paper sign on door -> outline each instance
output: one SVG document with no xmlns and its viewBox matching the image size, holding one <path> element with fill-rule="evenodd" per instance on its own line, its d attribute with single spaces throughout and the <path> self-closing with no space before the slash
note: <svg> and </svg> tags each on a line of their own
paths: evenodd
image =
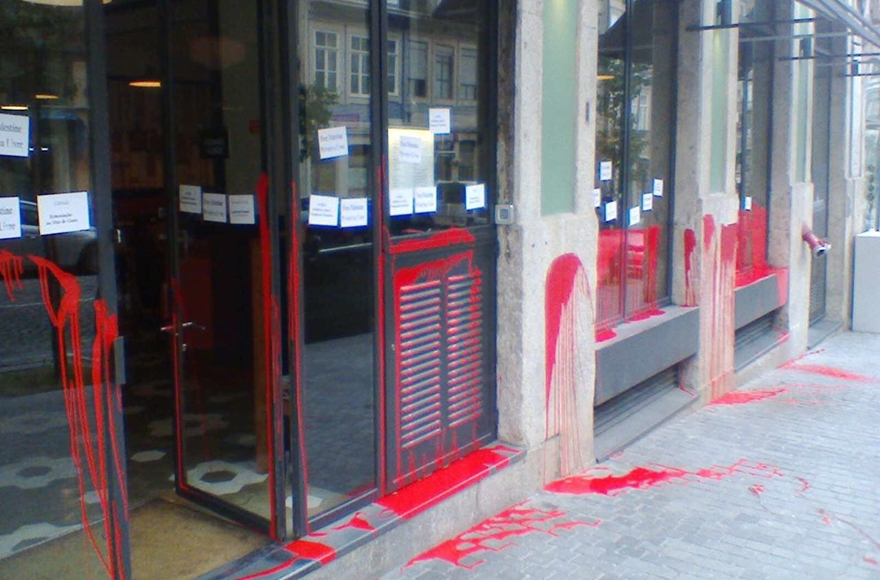
<svg viewBox="0 0 880 580">
<path fill-rule="evenodd" d="M 343 198 L 340 203 L 340 225 L 342 228 L 367 226 L 368 222 L 368 203 L 367 198 Z"/>
<path fill-rule="evenodd" d="M 310 195 L 308 225 L 333 226 L 337 226 L 339 219 L 339 198 L 332 196 Z"/>
<path fill-rule="evenodd" d="M 410 188 L 397 188 L 391 190 L 389 194 L 389 212 L 391 216 L 410 215 L 413 213 L 414 190 Z"/>
<path fill-rule="evenodd" d="M 13 115 L 0 113 L 0 156 L 29 157 L 29 134 L 30 120 L 29 116 L 23 115 Z"/>
<path fill-rule="evenodd" d="M 473 185 L 466 185 L 465 200 L 466 210 L 471 210 L 484 208 L 486 204 L 486 199 L 485 184 L 477 184 Z"/>
<path fill-rule="evenodd" d="M 211 193 L 203 193 L 203 219 L 210 222 L 227 223 L 227 197 L 225 194 Z"/>
<path fill-rule="evenodd" d="M 21 220 L 20 201 L 19 197 L 0 197 L 0 239 L 16 239 L 21 238 Z"/>
<path fill-rule="evenodd" d="M 250 194 L 244 194 L 242 195 L 228 195 L 229 218 L 230 224 L 256 224 L 254 196 Z"/>
<path fill-rule="evenodd" d="M 202 187 L 194 185 L 179 185 L 179 211 L 187 213 L 202 214 Z"/>
<path fill-rule="evenodd" d="M 39 230 L 41 235 L 48 235 L 86 230 L 90 228 L 89 202 L 88 191 L 38 196 L 37 200 L 39 220 Z"/>
<path fill-rule="evenodd" d="M 340 157 L 348 155 L 348 148 L 347 129 L 344 125 L 340 127 L 327 128 L 318 130 L 319 151 L 320 159 L 322 160 Z"/>
<path fill-rule="evenodd" d="M 414 195 L 415 197 L 415 213 L 431 213 L 437 211 L 437 191 L 436 187 L 416 187 Z"/>
<path fill-rule="evenodd" d="M 431 132 L 435 134 L 447 134 L 451 133 L 451 111 L 447 108 L 429 108 L 429 127 Z"/>
</svg>

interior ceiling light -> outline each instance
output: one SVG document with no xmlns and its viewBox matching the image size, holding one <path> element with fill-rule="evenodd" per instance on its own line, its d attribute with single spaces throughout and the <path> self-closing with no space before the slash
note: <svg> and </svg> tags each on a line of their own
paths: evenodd
<svg viewBox="0 0 880 580">
<path fill-rule="evenodd" d="M 45 93 L 35 94 L 34 98 L 38 100 L 55 100 L 59 99 L 59 96 L 57 95 Z"/>
<path fill-rule="evenodd" d="M 129 86 L 137 88 L 161 88 L 161 81 L 157 80 L 138 80 L 129 82 Z"/>
<path fill-rule="evenodd" d="M 614 79 L 615 77 L 614 75 L 608 74 L 601 74 L 597 76 L 597 80 L 601 81 L 605 81 Z"/>
<path fill-rule="evenodd" d="M 11 111 L 28 111 L 28 105 L 22 105 L 12 104 L 10 105 L 4 105 L 0 106 L 0 110 Z"/>
<path fill-rule="evenodd" d="M 83 5 L 83 0 L 23 0 L 28 3 L 43 5 L 65 7 L 74 7 Z M 103 4 L 109 4 L 113 0 L 103 0 Z"/>
</svg>

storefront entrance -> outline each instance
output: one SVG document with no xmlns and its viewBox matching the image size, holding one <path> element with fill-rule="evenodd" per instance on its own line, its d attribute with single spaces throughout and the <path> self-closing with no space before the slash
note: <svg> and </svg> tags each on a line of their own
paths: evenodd
<svg viewBox="0 0 880 580">
<path fill-rule="evenodd" d="M 0 501 L 0 577 L 189 578 L 207 572 L 272 541 L 298 537 L 418 479 L 494 438 L 494 227 L 489 213 L 495 189 L 492 2 L 246 2 L 242 0 L 92 0 L 77 8 L 20 3 L 3 18 L 24 30 L 17 53 L 0 53 L 3 67 L 23 73 L 0 83 L 0 131 L 26 130 L 24 147 L 0 154 L 0 265 L 6 302 L 0 304 L 0 325 L 21 329 L 21 338 L 2 332 L 0 407 L 0 492 L 24 493 L 23 505 Z M 70 211 L 70 225 L 46 223 L 50 203 Z M 18 220 L 3 217 L 12 205 Z"/>
</svg>

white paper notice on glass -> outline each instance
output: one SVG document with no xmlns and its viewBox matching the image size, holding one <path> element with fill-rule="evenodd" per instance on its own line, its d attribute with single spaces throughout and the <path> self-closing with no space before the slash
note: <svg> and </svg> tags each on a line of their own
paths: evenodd
<svg viewBox="0 0 880 580">
<path fill-rule="evenodd" d="M 746 211 L 751 211 L 752 209 L 752 198 L 751 196 L 747 196 L 743 198 L 743 209 Z"/>
<path fill-rule="evenodd" d="M 465 209 L 468 210 L 480 209 L 485 207 L 486 203 L 486 199 L 485 184 L 476 184 L 472 185 L 467 185 L 465 189 Z"/>
<path fill-rule="evenodd" d="M 658 179 L 654 178 L 653 181 L 653 195 L 659 197 L 663 197 L 664 193 L 664 182 L 662 179 Z"/>
<path fill-rule="evenodd" d="M 179 210 L 182 212 L 200 214 L 202 213 L 202 187 L 194 185 L 179 185 Z"/>
<path fill-rule="evenodd" d="M 422 160 L 422 140 L 417 137 L 405 135 L 401 135 L 399 145 L 399 158 L 401 162 L 412 164 L 421 164 Z"/>
<path fill-rule="evenodd" d="M 367 226 L 368 222 L 368 203 L 367 198 L 343 198 L 340 202 L 340 226 L 343 228 Z"/>
<path fill-rule="evenodd" d="M 447 134 L 451 133 L 451 110 L 448 108 L 429 108 L 429 127 L 431 132 L 435 134 Z"/>
<path fill-rule="evenodd" d="M 339 198 L 332 196 L 310 195 L 308 225 L 331 226 L 337 226 L 339 221 Z"/>
<path fill-rule="evenodd" d="M 223 223 L 227 223 L 227 195 L 218 193 L 203 193 L 203 211 L 202 213 L 204 221 Z"/>
<path fill-rule="evenodd" d="M 0 113 L 0 156 L 29 157 L 29 134 L 30 120 L 28 115 L 13 115 Z"/>
<path fill-rule="evenodd" d="M 409 215 L 413 214 L 414 190 L 411 188 L 396 188 L 389 191 L 389 211 L 391 216 Z"/>
<path fill-rule="evenodd" d="M 21 238 L 21 222 L 20 201 L 20 197 L 0 197 L 0 239 L 16 239 Z"/>
<path fill-rule="evenodd" d="M 652 192 L 649 192 L 642 195 L 642 211 L 647 212 L 652 211 L 653 207 L 653 198 L 654 196 Z"/>
<path fill-rule="evenodd" d="M 593 202 L 594 208 L 598 208 L 601 207 L 602 201 L 602 194 L 600 188 L 595 188 L 592 190 Z"/>
<path fill-rule="evenodd" d="M 38 196 L 37 200 L 39 220 L 39 229 L 40 235 L 48 235 L 86 230 L 90 228 L 89 202 L 88 191 L 45 195 Z"/>
<path fill-rule="evenodd" d="M 228 196 L 229 222 L 232 224 L 256 224 L 254 196 L 251 194 L 236 194 Z"/>
<path fill-rule="evenodd" d="M 629 225 L 638 225 L 641 221 L 641 210 L 639 206 L 636 206 L 629 209 Z"/>
<path fill-rule="evenodd" d="M 613 163 L 610 161 L 601 161 L 600 164 L 600 181 L 608 181 L 612 180 L 613 174 Z"/>
<path fill-rule="evenodd" d="M 322 160 L 340 157 L 348 155 L 348 146 L 347 129 L 345 126 L 321 129 L 318 130 L 319 151 L 320 159 Z"/>
<path fill-rule="evenodd" d="M 416 187 L 414 191 L 415 213 L 432 213 L 437 211 L 437 191 L 436 187 L 423 187 Z"/>
<path fill-rule="evenodd" d="M 617 219 L 617 201 L 610 201 L 605 206 L 605 222 L 613 221 Z"/>
</svg>

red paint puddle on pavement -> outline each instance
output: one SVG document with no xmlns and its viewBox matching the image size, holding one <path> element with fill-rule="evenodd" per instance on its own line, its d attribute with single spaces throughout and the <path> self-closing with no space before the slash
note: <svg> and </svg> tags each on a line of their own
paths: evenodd
<svg viewBox="0 0 880 580">
<path fill-rule="evenodd" d="M 362 512 L 358 512 L 353 516 L 349 522 L 333 528 L 334 531 L 338 531 L 346 529 L 352 529 L 373 532 L 377 530 L 366 518 Z"/>
<path fill-rule="evenodd" d="M 593 477 L 589 472 L 583 475 L 569 477 L 558 480 L 545 486 L 545 490 L 554 493 L 578 495 L 596 494 L 615 496 L 628 490 L 645 490 L 665 483 L 680 482 L 687 483 L 695 479 L 720 480 L 735 474 L 743 474 L 768 478 L 782 475 L 777 468 L 761 463 L 751 464 L 743 459 L 728 467 L 715 466 L 694 471 L 659 466 L 655 469 L 638 467 L 625 474 L 617 476 Z"/>
<path fill-rule="evenodd" d="M 801 483 L 801 489 L 797 491 L 799 492 L 797 493 L 803 493 L 810 489 L 811 488 L 811 484 L 805 479 L 801 477 L 797 477 L 796 480 Z"/>
<path fill-rule="evenodd" d="M 560 510 L 544 510 L 528 508 L 520 504 L 486 520 L 467 531 L 423 553 L 407 563 L 406 567 L 433 559 L 442 560 L 456 567 L 468 570 L 472 570 L 485 562 L 482 558 L 465 565 L 464 560 L 468 557 L 487 552 L 501 552 L 514 545 L 509 539 L 534 534 L 544 534 L 556 536 L 558 531 L 572 529 L 579 526 L 596 527 L 601 524 L 601 519 L 591 523 L 574 520 L 570 521 L 558 521 L 567 514 Z"/>
<path fill-rule="evenodd" d="M 878 560 L 874 558 L 869 556 L 866 556 L 863 558 L 864 562 L 865 562 L 874 566 L 880 566 L 880 562 L 878 562 Z"/>
<path fill-rule="evenodd" d="M 843 370 L 838 368 L 820 365 L 802 364 L 793 361 L 783 365 L 781 368 L 814 374 L 826 377 L 868 383 L 879 383 L 876 379 L 859 374 Z"/>
<path fill-rule="evenodd" d="M 751 493 L 757 496 L 760 496 L 765 490 L 765 486 L 761 484 L 755 484 L 757 485 L 753 485 L 748 488 Z"/>
<path fill-rule="evenodd" d="M 763 400 L 775 397 L 780 394 L 788 392 L 788 390 L 784 388 L 759 390 L 745 391 L 733 391 L 708 404 L 711 406 L 728 405 L 728 406 L 745 404 Z"/>
<path fill-rule="evenodd" d="M 319 561 L 323 566 L 332 561 L 336 558 L 336 550 L 327 544 L 305 540 L 298 540 L 287 545 L 286 549 L 292 552 L 301 558 Z"/>
<path fill-rule="evenodd" d="M 653 317 L 660 316 L 666 313 L 662 310 L 655 308 L 635 314 L 627 319 L 627 322 L 634 322 L 647 320 Z"/>
<path fill-rule="evenodd" d="M 825 510 L 819 509 L 818 512 L 821 517 L 824 524 L 828 525 L 832 525 L 832 520 L 829 514 Z"/>
</svg>

